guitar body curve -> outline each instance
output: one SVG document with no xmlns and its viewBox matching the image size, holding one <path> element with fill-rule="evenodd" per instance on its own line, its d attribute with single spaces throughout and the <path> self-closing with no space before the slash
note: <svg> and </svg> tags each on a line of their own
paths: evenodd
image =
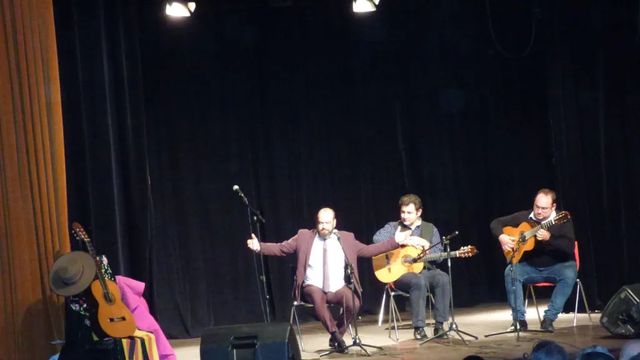
<svg viewBox="0 0 640 360">
<path fill-rule="evenodd" d="M 390 283 L 397 280 L 399 278 L 404 274 L 410 272 L 419 273 L 424 267 L 424 263 L 420 261 L 414 263 L 409 260 L 417 257 L 421 251 L 411 246 L 405 246 L 386 253 L 375 256 L 372 259 L 375 275 L 382 283 Z"/>
<path fill-rule="evenodd" d="M 100 280 L 94 280 L 90 287 L 92 295 L 97 302 L 97 313 L 96 317 L 101 329 L 106 335 L 116 338 L 122 338 L 132 336 L 136 330 L 136 325 L 131 312 L 121 300 L 121 294 L 115 282 L 104 278 L 104 283 L 106 286 L 110 299 L 108 299 Z"/>
<path fill-rule="evenodd" d="M 513 251 L 509 250 L 504 251 L 504 254 L 507 261 L 508 262 L 518 263 L 522 257 L 525 251 L 531 251 L 535 246 L 535 237 L 531 236 L 523 239 L 522 237 L 524 237 L 526 232 L 530 231 L 534 227 L 528 222 L 522 222 L 518 227 L 514 227 L 508 226 L 503 228 L 503 233 L 515 239 L 515 246 Z"/>
</svg>

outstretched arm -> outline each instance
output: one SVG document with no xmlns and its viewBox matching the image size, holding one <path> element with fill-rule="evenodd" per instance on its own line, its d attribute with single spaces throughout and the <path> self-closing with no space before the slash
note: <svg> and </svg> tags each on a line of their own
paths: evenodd
<svg viewBox="0 0 640 360">
<path fill-rule="evenodd" d="M 247 247 L 255 252 L 259 252 L 265 255 L 284 256 L 292 254 L 296 251 L 297 247 L 297 235 L 286 241 L 279 243 L 268 243 L 260 242 L 253 233 L 251 238 L 247 240 Z"/>
</svg>

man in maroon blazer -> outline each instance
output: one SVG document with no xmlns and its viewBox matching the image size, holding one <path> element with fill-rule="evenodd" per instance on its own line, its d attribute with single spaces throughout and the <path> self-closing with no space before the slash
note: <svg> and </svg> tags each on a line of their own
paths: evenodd
<svg viewBox="0 0 640 360">
<path fill-rule="evenodd" d="M 346 345 L 343 338 L 348 326 L 358 312 L 361 303 L 360 296 L 361 291 L 357 266 L 357 257 L 370 257 L 396 249 L 400 245 L 411 244 L 409 239 L 404 233 L 397 233 L 395 239 L 376 244 L 366 245 L 358 241 L 352 232 L 337 231 L 334 211 L 328 207 L 319 210 L 317 217 L 316 230 L 300 229 L 297 234 L 288 240 L 280 243 L 268 243 L 260 242 L 252 233 L 252 238 L 247 240 L 247 244 L 250 249 L 265 255 L 284 256 L 296 253 L 297 257 L 296 282 L 294 292 L 295 300 L 300 300 L 300 289 L 304 295 L 305 299 L 313 305 L 317 316 L 330 335 L 329 345 L 339 352 L 346 352 Z M 352 291 L 345 285 L 345 253 L 348 261 L 353 266 L 356 289 L 355 305 L 352 300 Z M 336 322 L 329 310 L 327 304 L 336 304 L 342 306 L 344 310 L 344 316 Z"/>
</svg>

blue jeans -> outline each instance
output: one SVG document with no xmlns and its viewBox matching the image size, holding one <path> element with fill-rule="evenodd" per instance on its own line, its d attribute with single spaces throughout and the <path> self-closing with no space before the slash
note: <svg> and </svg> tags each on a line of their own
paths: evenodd
<svg viewBox="0 0 640 360">
<path fill-rule="evenodd" d="M 544 313 L 544 317 L 553 321 L 557 319 L 558 315 L 563 309 L 565 303 L 572 291 L 577 278 L 576 261 L 569 261 L 542 268 L 534 267 L 524 262 L 519 263 L 514 266 L 515 284 L 515 300 L 514 297 L 514 289 L 512 289 L 511 271 L 511 267 L 507 266 L 504 273 L 505 285 L 508 301 L 512 309 L 512 315 L 516 315 L 518 320 L 526 320 L 525 314 L 523 294 L 523 285 L 531 284 L 539 282 L 549 282 L 555 284 L 550 301 L 549 306 Z"/>
<path fill-rule="evenodd" d="M 443 323 L 449 320 L 450 291 L 448 274 L 438 269 L 425 269 L 418 274 L 411 272 L 402 275 L 394 284 L 396 288 L 410 294 L 410 298 L 412 315 L 412 325 L 415 327 L 425 327 L 427 293 L 428 294 L 430 290 L 434 297 L 433 314 L 435 321 Z"/>
</svg>

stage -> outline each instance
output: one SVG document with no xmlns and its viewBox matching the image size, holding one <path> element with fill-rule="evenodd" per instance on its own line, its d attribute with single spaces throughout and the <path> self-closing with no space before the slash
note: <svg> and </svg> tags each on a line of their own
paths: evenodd
<svg viewBox="0 0 640 360">
<path fill-rule="evenodd" d="M 606 346 L 615 356 L 626 339 L 613 338 L 599 323 L 599 313 L 591 313 L 592 323 L 586 314 L 578 314 L 576 326 L 573 326 L 573 314 L 562 314 L 554 324 L 556 331 L 552 333 L 541 333 L 527 332 L 521 333 L 518 341 L 515 334 L 506 334 L 485 338 L 486 334 L 507 330 L 510 324 L 510 312 L 505 304 L 486 304 L 473 307 L 456 309 L 456 322 L 460 330 L 478 336 L 477 341 L 463 334 L 466 344 L 454 333 L 450 333 L 450 339 L 439 339 L 420 345 L 418 341 L 413 340 L 408 313 L 401 313 L 403 321 L 399 334 L 400 341 L 397 343 L 388 337 L 386 317 L 382 327 L 377 326 L 378 315 L 365 315 L 359 323 L 359 334 L 363 343 L 381 346 L 383 350 L 370 350 L 372 360 L 391 359 L 399 359 L 408 360 L 429 358 L 443 360 L 458 360 L 472 354 L 479 355 L 487 359 L 517 359 L 529 351 L 540 340 L 549 339 L 558 342 L 570 353 L 575 353 L 580 349 L 594 344 Z M 328 349 L 328 335 L 321 327 L 320 322 L 308 321 L 301 326 L 305 351 L 301 352 L 302 359 L 318 359 L 320 354 Z M 200 339 L 171 340 L 179 360 L 199 360 Z M 355 346 L 348 354 L 332 354 L 321 358 L 360 358 L 366 356 Z M 527 313 L 529 329 L 539 329 L 535 307 L 529 306 Z M 351 339 L 348 333 L 344 340 L 350 345 Z M 428 326 L 427 333 L 431 337 L 433 329 Z M 541 311 L 546 304 L 540 303 Z"/>
</svg>

